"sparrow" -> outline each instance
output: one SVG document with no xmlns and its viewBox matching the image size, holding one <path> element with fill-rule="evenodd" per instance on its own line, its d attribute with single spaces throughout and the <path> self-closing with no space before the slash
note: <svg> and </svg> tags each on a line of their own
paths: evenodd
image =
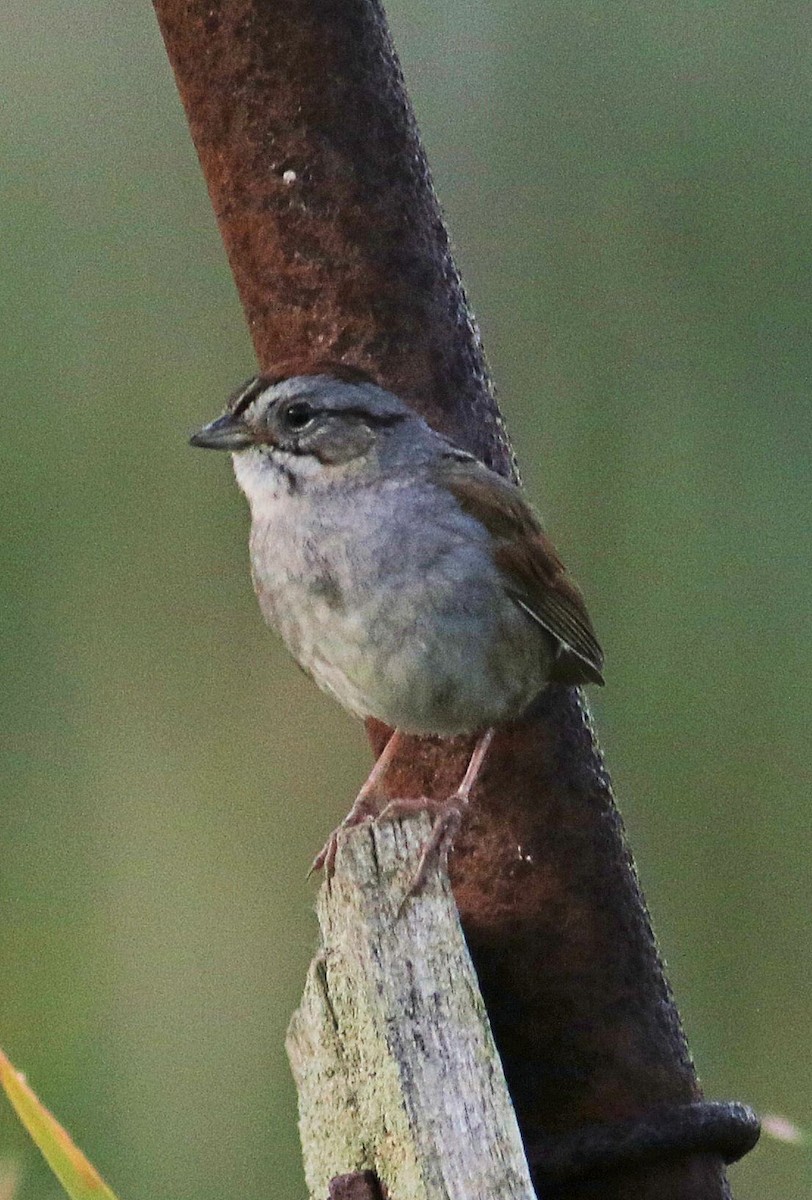
<svg viewBox="0 0 812 1200">
<path fill-rule="evenodd" d="M 411 891 L 421 888 L 435 856 L 446 856 L 486 757 L 496 727 L 522 715 L 547 685 L 602 684 L 603 655 L 581 595 L 520 489 L 430 427 L 411 407 L 358 369 L 326 363 L 303 373 L 281 371 L 256 375 L 229 397 L 225 413 L 190 436 L 192 446 L 231 452 L 236 479 L 251 506 L 250 557 L 253 582 L 263 616 L 314 681 L 354 715 L 375 718 L 394 730 L 349 812 L 312 865 L 332 870 L 339 831 L 361 822 L 426 808 L 436 818 Z M 410 797 L 381 806 L 383 779 L 405 734 L 441 736 L 478 735 L 468 767 L 455 793 L 444 802 Z"/>
</svg>

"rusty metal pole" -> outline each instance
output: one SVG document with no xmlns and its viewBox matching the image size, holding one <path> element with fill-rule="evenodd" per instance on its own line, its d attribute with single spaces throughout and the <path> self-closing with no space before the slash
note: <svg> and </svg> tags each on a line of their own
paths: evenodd
<svg viewBox="0 0 812 1200">
<path fill-rule="evenodd" d="M 379 0 L 153 0 L 259 359 L 264 369 L 282 358 L 306 365 L 331 357 L 364 367 L 418 408 L 429 421 L 506 475 L 514 463 L 450 247 Z M 548 688 L 532 718 L 501 732 L 451 863 L 454 890 L 538 1187 L 572 1199 L 588 1196 L 712 1200 L 728 1194 L 723 1162 L 741 1155 L 757 1138 L 755 1118 L 740 1106 L 705 1105 L 663 969 L 595 736 L 578 690 Z M 397 764 L 392 790 L 399 795 L 448 794 L 462 773 L 468 744 L 423 740 L 410 743 Z M 385 732 L 370 725 L 376 749 Z"/>
</svg>

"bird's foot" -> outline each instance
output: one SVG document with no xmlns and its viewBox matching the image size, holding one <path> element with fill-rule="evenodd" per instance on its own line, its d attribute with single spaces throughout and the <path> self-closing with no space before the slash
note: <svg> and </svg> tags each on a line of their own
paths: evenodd
<svg viewBox="0 0 812 1200">
<path fill-rule="evenodd" d="M 446 800 L 435 800 L 424 796 L 391 800 L 376 815 L 375 805 L 368 796 L 359 796 L 348 814 L 332 833 L 310 867 L 308 878 L 316 871 L 323 869 L 328 882 L 333 878 L 339 836 L 345 831 L 371 821 L 395 820 L 425 812 L 434 816 L 431 832 L 422 850 L 417 868 L 399 906 L 400 913 L 408 900 L 422 893 L 433 867 L 442 868 L 447 864 L 448 855 L 461 822 L 463 812 L 469 797 L 457 791 Z"/>
<path fill-rule="evenodd" d="M 390 737 L 386 745 L 373 766 L 368 777 L 357 796 L 348 814 L 336 829 L 331 834 L 320 853 L 315 857 L 308 873 L 308 878 L 323 867 L 328 883 L 334 872 L 339 834 L 346 830 L 375 819 L 385 801 L 382 791 L 382 782 L 402 739 L 402 734 L 396 730 Z"/>
<path fill-rule="evenodd" d="M 434 816 L 432 830 L 422 850 L 416 871 L 400 905 L 400 911 L 409 899 L 421 893 L 433 868 L 445 866 L 456 834 L 461 823 L 463 811 L 468 802 L 468 796 L 459 791 L 445 800 L 436 800 L 423 796 L 415 798 L 398 798 L 387 804 L 376 820 L 397 819 L 426 811 Z"/>
<path fill-rule="evenodd" d="M 322 849 L 314 859 L 308 872 L 308 879 L 317 871 L 324 869 L 326 880 L 330 881 L 334 873 L 339 835 L 349 829 L 375 819 L 375 805 L 369 796 L 361 793 L 346 816 L 330 835 Z"/>
</svg>

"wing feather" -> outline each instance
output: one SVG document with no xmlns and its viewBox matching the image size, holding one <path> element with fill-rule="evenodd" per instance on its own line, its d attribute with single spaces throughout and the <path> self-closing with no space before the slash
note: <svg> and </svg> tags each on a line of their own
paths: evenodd
<svg viewBox="0 0 812 1200">
<path fill-rule="evenodd" d="M 602 684 L 603 655 L 581 592 L 568 574 L 557 552 L 518 488 L 477 461 L 461 455 L 451 457 L 439 467 L 438 481 L 453 494 L 465 512 L 480 521 L 495 539 L 493 556 L 504 577 L 506 592 L 522 610 L 558 642 L 558 651 L 551 673 L 551 680 L 572 684 L 591 682 Z"/>
</svg>

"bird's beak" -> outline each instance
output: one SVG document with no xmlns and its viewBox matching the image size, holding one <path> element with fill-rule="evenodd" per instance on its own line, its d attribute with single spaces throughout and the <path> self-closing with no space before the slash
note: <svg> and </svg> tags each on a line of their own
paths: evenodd
<svg viewBox="0 0 812 1200">
<path fill-rule="evenodd" d="M 254 444 L 254 435 L 240 417 L 231 413 L 225 414 L 206 425 L 191 435 L 189 440 L 191 445 L 196 447 L 232 451 L 242 450 Z"/>
</svg>

